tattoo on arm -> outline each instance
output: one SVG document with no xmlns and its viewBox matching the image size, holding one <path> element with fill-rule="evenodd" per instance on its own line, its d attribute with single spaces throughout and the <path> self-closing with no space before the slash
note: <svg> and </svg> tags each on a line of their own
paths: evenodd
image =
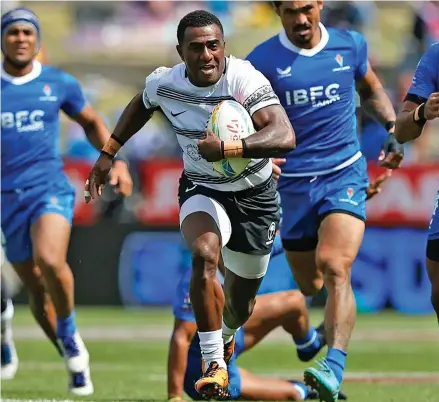
<svg viewBox="0 0 439 402">
<path fill-rule="evenodd" d="M 394 121 L 396 120 L 396 114 L 392 103 L 383 88 L 377 88 L 372 91 L 368 88 L 363 88 L 359 90 L 359 94 L 361 99 L 361 105 L 365 112 L 370 115 L 376 119 L 384 126 L 385 126 L 387 122 Z"/>
</svg>

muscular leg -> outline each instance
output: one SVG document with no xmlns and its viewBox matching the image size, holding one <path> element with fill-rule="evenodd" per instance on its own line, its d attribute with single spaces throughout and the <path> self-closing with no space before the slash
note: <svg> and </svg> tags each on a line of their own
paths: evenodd
<svg viewBox="0 0 439 402">
<path fill-rule="evenodd" d="M 312 296 L 322 289 L 323 285 L 323 273 L 318 268 L 316 264 L 315 250 L 305 251 L 293 251 L 285 250 L 286 257 L 292 271 L 294 278 L 300 289 L 305 296 Z"/>
<path fill-rule="evenodd" d="M 247 321 L 252 314 L 254 308 L 256 295 L 262 281 L 263 277 L 255 279 L 247 279 L 239 276 L 227 269 L 226 270 L 224 285 L 225 303 L 223 315 L 223 320 L 226 327 L 233 330 L 232 334 Z M 224 335 L 227 335 L 224 326 L 223 331 Z"/>
<path fill-rule="evenodd" d="M 73 275 L 66 261 L 70 232 L 70 223 L 64 216 L 54 213 L 47 213 L 40 216 L 31 227 L 31 237 L 35 262 L 40 269 L 48 292 L 54 305 L 57 317 L 57 338 L 62 349 L 70 379 L 69 384 L 69 391 L 78 396 L 91 395 L 94 391 L 93 385 L 90 378 L 89 359 L 89 354 L 76 328 L 74 306 L 74 292 Z"/>
<path fill-rule="evenodd" d="M 56 331 L 56 315 L 54 307 L 50 297 L 47 292 L 44 285 L 40 269 L 35 266 L 33 260 L 30 260 L 25 262 L 13 264 L 15 270 L 28 291 L 30 308 L 35 319 L 59 353 L 62 355 L 62 352 L 57 342 Z"/>
<path fill-rule="evenodd" d="M 235 344 L 234 336 L 236 332 L 248 319 L 253 311 L 256 295 L 268 266 L 270 255 L 252 255 L 236 252 L 224 247 L 222 255 L 226 267 L 225 271 L 224 290 L 226 302 L 224 311 L 222 328 L 224 341 L 224 352 L 225 360 L 228 364 L 233 355 Z"/>
<path fill-rule="evenodd" d="M 56 311 L 57 317 L 62 319 L 70 316 L 74 309 L 74 292 L 73 275 L 66 261 L 70 234 L 70 224 L 63 216 L 56 214 L 44 214 L 31 226 L 31 236 L 33 245 L 34 257 L 35 262 L 43 274 L 48 291 L 52 299 Z"/>
<path fill-rule="evenodd" d="M 318 361 L 318 368 L 311 367 L 306 369 L 304 373 L 305 383 L 318 391 L 321 400 L 334 401 L 341 399 L 340 392 L 340 385 L 343 380 L 348 345 L 355 322 L 356 314 L 356 305 L 351 283 L 351 266 L 357 255 L 364 235 L 365 225 L 363 221 L 351 215 L 334 211 L 329 213 L 322 221 L 319 228 L 318 237 L 319 241 L 316 250 L 316 266 L 323 274 L 327 295 L 324 323 L 328 349 L 326 358 Z"/>
<path fill-rule="evenodd" d="M 195 390 L 204 397 L 211 398 L 224 397 L 228 383 L 227 367 L 224 358 L 224 346 L 222 337 L 221 322 L 222 311 L 224 304 L 224 295 L 223 290 L 216 277 L 222 241 L 221 233 L 214 219 L 207 212 L 192 212 L 185 216 L 181 224 L 181 231 L 192 254 L 192 273 L 190 287 L 190 297 L 197 325 L 203 364 L 204 374 L 195 384 Z M 213 202 L 208 199 L 202 202 Z"/>
<path fill-rule="evenodd" d="M 297 338 L 304 338 L 307 334 L 309 330 L 309 319 L 304 296 L 298 291 L 288 291 L 262 295 L 257 297 L 255 307 L 253 313 L 245 324 L 244 327 L 245 351 L 249 350 L 259 343 L 265 336 L 278 327 L 282 327 L 286 332 Z"/>
<path fill-rule="evenodd" d="M 428 273 L 432 286 L 432 291 L 431 300 L 432 304 L 437 316 L 438 322 L 439 324 L 439 261 L 435 261 L 427 258 L 426 264 Z M 436 246 L 439 246 L 439 240 L 436 241 Z"/>
<path fill-rule="evenodd" d="M 190 288 L 190 296 L 196 319 L 197 325 L 199 332 L 206 332 L 215 331 L 221 329 L 221 317 L 224 304 L 224 294 L 221 286 L 216 277 L 216 273 L 220 252 L 221 236 L 215 222 L 208 213 L 201 212 L 197 212 L 186 217 L 182 223 L 181 228 L 182 233 L 192 253 L 192 274 Z"/>
<path fill-rule="evenodd" d="M 334 213 L 329 215 L 323 220 L 319 232 L 319 242 L 316 252 L 317 265 L 324 275 L 324 281 L 328 294 L 325 313 L 325 327 L 329 347 L 346 350 L 354 326 L 356 315 L 356 304 L 351 284 L 351 267 L 357 255 L 363 238 L 365 226 L 364 222 L 350 215 L 341 213 Z"/>
</svg>

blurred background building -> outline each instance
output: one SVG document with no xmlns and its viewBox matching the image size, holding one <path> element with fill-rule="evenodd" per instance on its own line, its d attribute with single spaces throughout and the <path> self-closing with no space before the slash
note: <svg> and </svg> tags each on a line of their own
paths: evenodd
<svg viewBox="0 0 439 402">
<path fill-rule="evenodd" d="M 174 278 L 185 263 L 181 262 L 183 244 L 178 234 L 177 184 L 181 171 L 180 151 L 171 128 L 162 115 L 157 114 L 125 147 L 136 186 L 133 196 L 122 201 L 110 188 L 106 190 L 101 200 L 90 205 L 83 204 L 82 190 L 85 179 L 97 153 L 89 144 L 79 126 L 63 118 L 61 147 L 66 161 L 66 169 L 78 191 L 74 229 L 69 258 L 78 280 L 78 302 L 89 304 L 168 304 L 172 298 Z M 176 49 L 176 29 L 179 19 L 191 10 L 203 8 L 214 12 L 224 24 L 228 53 L 243 58 L 259 43 L 280 31 L 280 23 L 270 2 L 222 1 L 158 1 L 18 2 L 2 2 L 3 10 L 19 5 L 29 6 L 41 19 L 43 40 L 42 61 L 59 67 L 76 76 L 84 86 L 89 100 L 104 117 L 110 127 L 114 126 L 124 107 L 134 95 L 143 88 L 145 77 L 158 66 L 171 66 L 180 61 Z M 423 264 L 426 230 L 433 206 L 439 174 L 439 120 L 429 125 L 420 139 L 406 146 L 406 160 L 403 167 L 386 184 L 383 193 L 369 204 L 369 226 L 359 258 L 354 269 L 354 279 L 360 310 L 373 311 L 390 306 L 406 312 L 430 312 L 429 287 Z M 360 30 L 368 38 L 370 60 L 398 110 L 409 85 L 418 60 L 429 44 L 439 40 L 439 2 L 327 1 L 323 13 L 323 22 L 327 25 Z M 360 112 L 359 136 L 373 176 L 381 171 L 375 162 L 387 133 L 380 125 Z M 272 262 L 277 268 L 271 270 L 264 284 L 269 292 L 283 286 L 294 286 L 290 278 L 284 257 Z M 93 270 L 94 279 L 83 280 L 93 266 L 103 267 Z"/>
</svg>

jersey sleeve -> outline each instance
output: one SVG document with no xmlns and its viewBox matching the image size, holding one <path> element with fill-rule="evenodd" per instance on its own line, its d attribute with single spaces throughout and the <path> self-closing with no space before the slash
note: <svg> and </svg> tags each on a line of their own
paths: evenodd
<svg viewBox="0 0 439 402">
<path fill-rule="evenodd" d="M 87 104 L 87 101 L 80 84 L 77 79 L 70 75 L 71 74 L 64 73 L 63 79 L 65 87 L 64 96 L 61 106 L 61 109 L 69 116 L 74 116 L 79 114 Z"/>
<path fill-rule="evenodd" d="M 160 67 L 155 70 L 148 76 L 146 77 L 145 82 L 145 88 L 143 91 L 143 100 L 144 104 L 147 109 L 152 109 L 160 107 L 160 106 L 157 94 L 157 90 L 160 84 L 161 79 L 167 74 L 170 69 L 165 67 Z"/>
<path fill-rule="evenodd" d="M 259 71 L 255 69 L 249 61 L 242 61 L 242 65 L 234 78 L 232 85 L 232 95 L 237 102 L 241 103 L 251 116 L 259 110 L 267 106 L 281 104 L 271 85 L 267 78 Z"/>
<path fill-rule="evenodd" d="M 368 47 L 366 39 L 361 33 L 354 31 L 349 31 L 353 39 L 355 45 L 356 53 L 355 78 L 356 80 L 360 80 L 366 75 L 368 68 Z"/>
<path fill-rule="evenodd" d="M 435 73 L 439 68 L 439 44 L 435 44 L 430 47 L 420 60 L 417 67 L 410 87 L 407 93 L 422 98 L 428 99 L 430 95 L 439 89 L 439 83 L 436 82 Z"/>
</svg>

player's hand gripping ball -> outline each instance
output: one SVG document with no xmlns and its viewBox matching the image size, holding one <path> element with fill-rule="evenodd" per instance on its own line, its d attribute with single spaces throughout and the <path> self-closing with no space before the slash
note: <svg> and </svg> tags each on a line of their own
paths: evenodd
<svg viewBox="0 0 439 402">
<path fill-rule="evenodd" d="M 238 141 L 249 136 L 255 132 L 254 126 L 250 116 L 244 107 L 236 101 L 228 100 L 220 103 L 214 108 L 207 123 L 207 131 L 209 133 L 206 139 L 199 142 L 199 152 L 204 158 L 212 163 L 214 170 L 227 177 L 235 177 L 244 171 L 250 163 L 250 159 L 246 158 L 232 158 L 222 159 L 221 146 L 221 141 Z M 212 151 L 209 155 L 206 145 L 208 145 Z M 212 156 L 208 160 L 207 156 Z"/>
</svg>

